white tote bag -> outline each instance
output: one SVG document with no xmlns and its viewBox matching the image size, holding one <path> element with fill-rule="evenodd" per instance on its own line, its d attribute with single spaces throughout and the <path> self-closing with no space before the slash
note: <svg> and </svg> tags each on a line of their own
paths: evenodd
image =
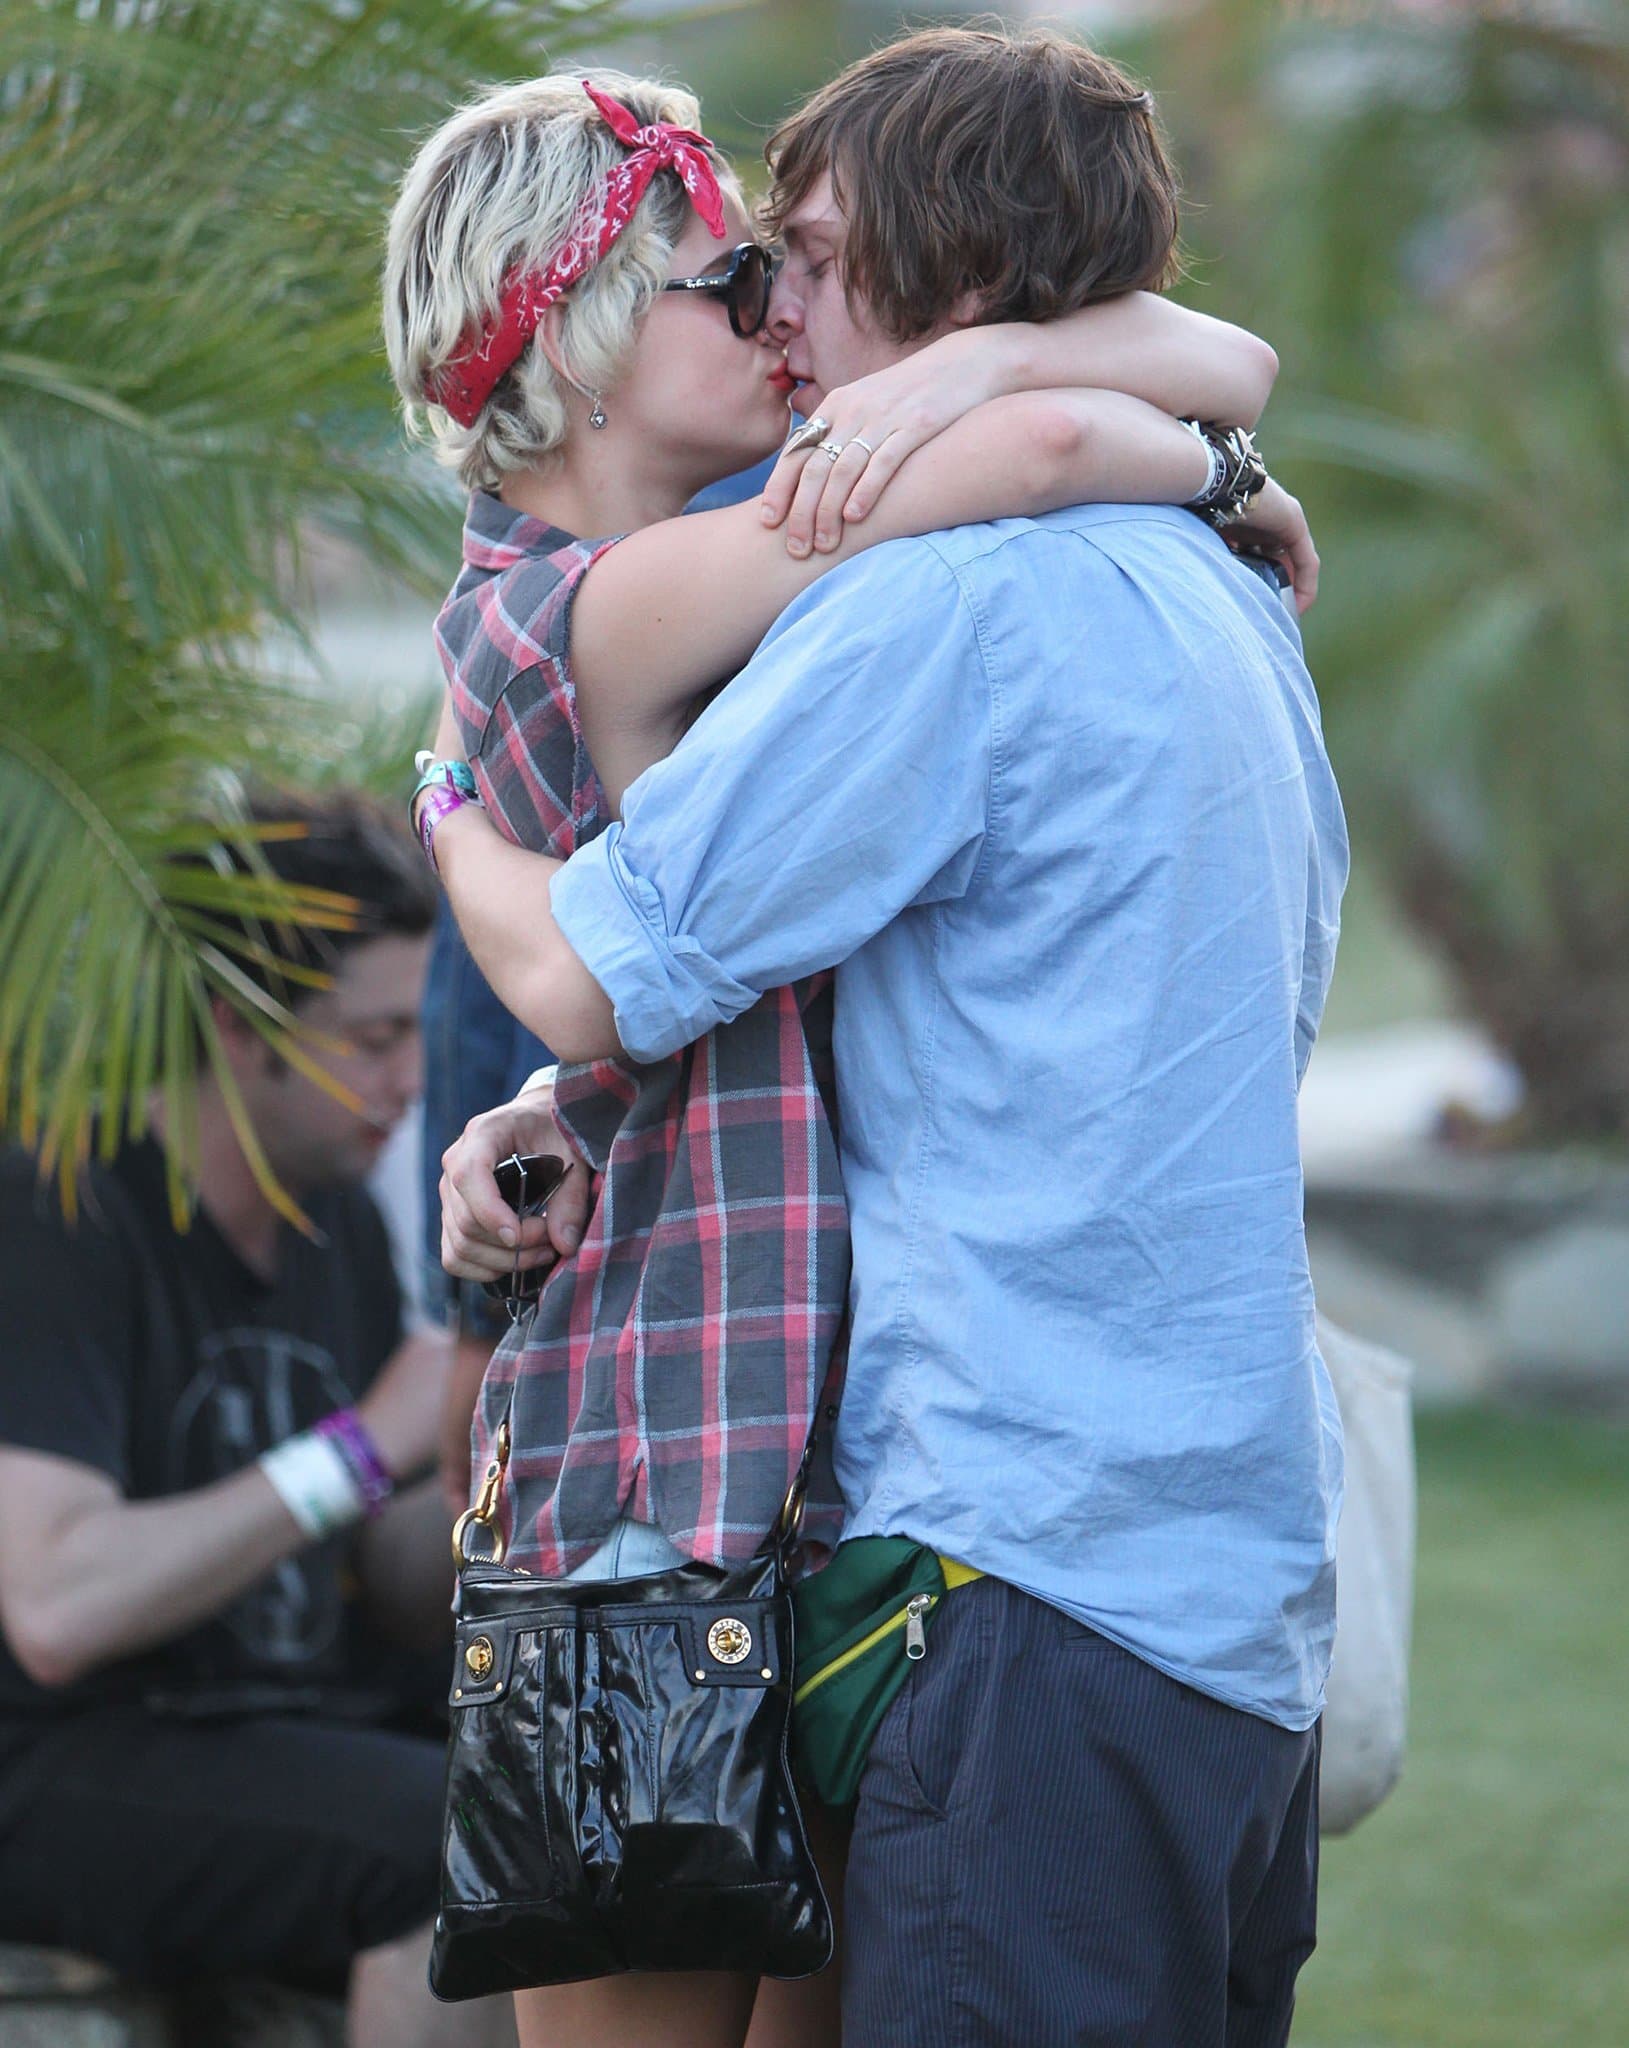
<svg viewBox="0 0 1629 2048">
<path fill-rule="evenodd" d="M 1324 1716 L 1320 1816 L 1324 1834 L 1348 1831 L 1381 1803 L 1400 1775 L 1406 1740 L 1415 1543 L 1415 1477 L 1410 1398 L 1411 1369 L 1405 1360 L 1318 1317 L 1317 1335 L 1340 1408 L 1345 1444 L 1345 1500 L 1337 1541 L 1337 1629 Z"/>
</svg>

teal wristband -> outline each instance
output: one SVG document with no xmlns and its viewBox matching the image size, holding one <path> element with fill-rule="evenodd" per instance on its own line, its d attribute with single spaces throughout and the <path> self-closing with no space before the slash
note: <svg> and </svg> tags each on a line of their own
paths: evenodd
<svg viewBox="0 0 1629 2048">
<path fill-rule="evenodd" d="M 410 814 L 420 795 L 429 787 L 446 787 L 466 801 L 481 802 L 480 793 L 471 769 L 465 760 L 437 760 L 426 749 L 415 756 L 415 766 L 421 771 L 409 799 Z"/>
</svg>

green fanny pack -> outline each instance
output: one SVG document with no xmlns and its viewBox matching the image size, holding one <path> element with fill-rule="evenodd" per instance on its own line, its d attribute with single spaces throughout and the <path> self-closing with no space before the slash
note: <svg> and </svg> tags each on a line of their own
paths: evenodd
<svg viewBox="0 0 1629 2048">
<path fill-rule="evenodd" d="M 874 1734 L 914 1663 L 926 1654 L 926 1625 L 946 1592 L 983 1575 L 905 1537 L 868 1537 L 841 1544 L 828 1565 L 793 1589 L 797 1668 L 790 1740 L 800 1780 L 825 1804 L 842 1807 L 854 1802 Z"/>
</svg>

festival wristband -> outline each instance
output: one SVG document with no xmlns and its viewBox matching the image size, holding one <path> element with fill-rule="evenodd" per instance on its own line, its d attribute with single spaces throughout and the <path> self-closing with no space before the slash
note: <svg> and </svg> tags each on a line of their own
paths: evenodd
<svg viewBox="0 0 1629 2048">
<path fill-rule="evenodd" d="M 429 787 L 440 786 L 452 788 L 469 801 L 481 802 L 478 785 L 467 761 L 459 759 L 437 759 L 427 748 L 415 754 L 415 766 L 419 776 L 409 799 L 410 810 L 421 792 Z"/>
<path fill-rule="evenodd" d="M 374 1439 L 353 1408 L 344 1408 L 320 1420 L 313 1433 L 334 1446 L 345 1460 L 354 1484 L 361 1495 L 367 1517 L 374 1518 L 381 1512 L 395 1490 L 394 1477 L 384 1462 Z"/>
<path fill-rule="evenodd" d="M 422 848 L 433 869 L 439 872 L 433 844 L 436 827 L 445 817 L 465 803 L 483 804 L 472 769 L 466 761 L 457 759 L 437 759 L 426 749 L 414 756 L 418 777 L 409 799 L 409 817 L 414 826 Z"/>
<path fill-rule="evenodd" d="M 418 814 L 418 835 L 422 849 L 432 868 L 439 874 L 439 865 L 434 846 L 434 835 L 439 824 L 454 812 L 464 807 L 471 800 L 451 787 L 432 785 L 423 792 Z"/>
<path fill-rule="evenodd" d="M 1197 421 L 1183 419 L 1180 424 L 1189 430 L 1206 450 L 1209 466 L 1206 481 L 1183 505 L 1183 509 L 1202 510 L 1212 504 L 1226 473 L 1225 460 L 1219 448 L 1209 441 Z"/>
<path fill-rule="evenodd" d="M 314 1429 L 286 1440 L 261 1456 L 258 1465 L 307 1539 L 319 1540 L 357 1523 L 366 1511 L 365 1498 L 344 1455 L 334 1442 Z"/>
</svg>

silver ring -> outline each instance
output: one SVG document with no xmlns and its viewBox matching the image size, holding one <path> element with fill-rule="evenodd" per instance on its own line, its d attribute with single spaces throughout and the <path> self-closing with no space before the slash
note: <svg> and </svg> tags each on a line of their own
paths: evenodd
<svg viewBox="0 0 1629 2048">
<path fill-rule="evenodd" d="M 856 434 L 851 437 L 850 442 L 846 445 L 851 446 L 858 445 L 866 449 L 868 456 L 874 455 L 876 451 L 874 446 L 864 436 Z"/>
<path fill-rule="evenodd" d="M 832 462 L 838 460 L 844 451 L 844 444 L 827 439 L 821 442 L 816 451 L 824 455 Z"/>
<path fill-rule="evenodd" d="M 794 431 L 788 438 L 783 449 L 783 454 L 795 454 L 815 447 L 831 433 L 831 423 L 822 416 L 816 415 Z"/>
</svg>

